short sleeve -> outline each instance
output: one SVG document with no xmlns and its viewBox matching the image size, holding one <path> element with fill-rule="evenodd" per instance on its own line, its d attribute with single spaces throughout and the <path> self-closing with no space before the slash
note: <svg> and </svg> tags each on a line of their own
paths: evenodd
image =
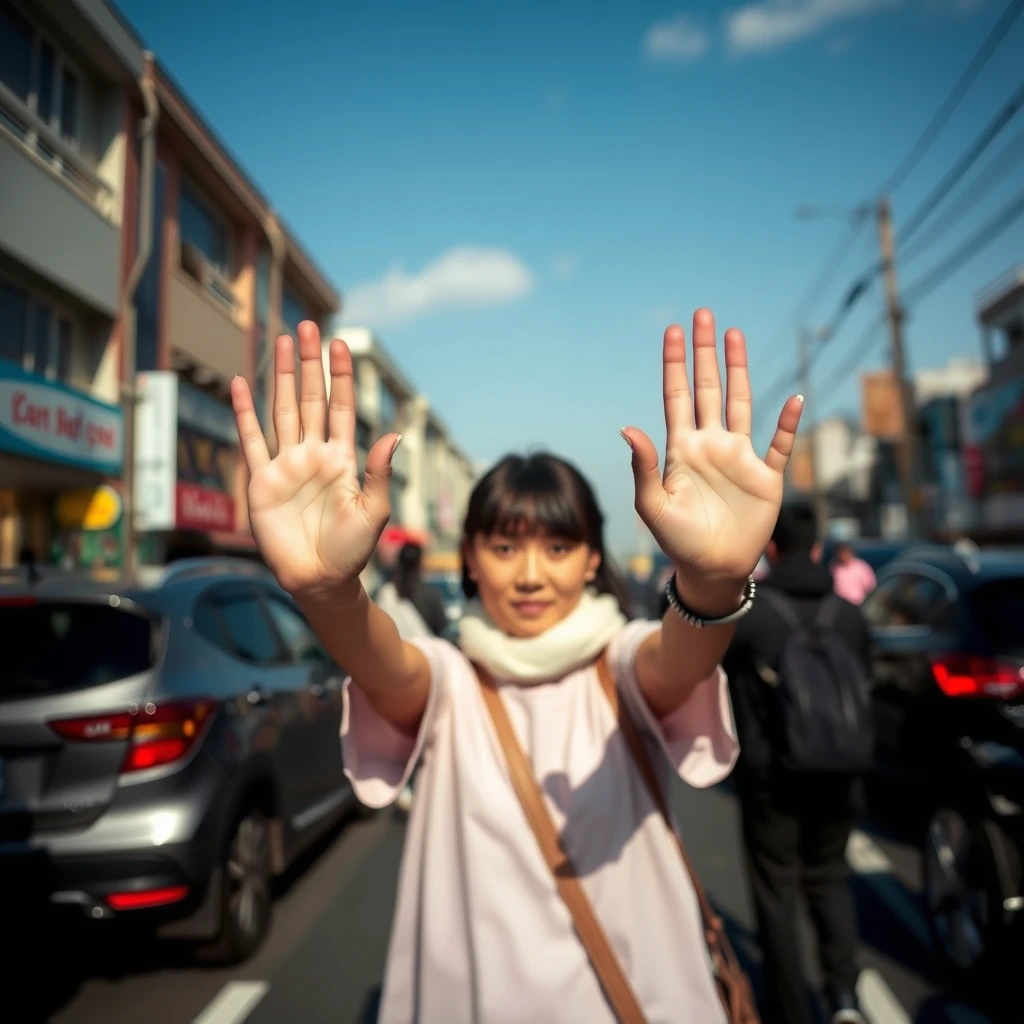
<svg viewBox="0 0 1024 1024">
<path fill-rule="evenodd" d="M 652 712 L 640 690 L 635 671 L 637 653 L 644 640 L 661 627 L 659 622 L 632 622 L 622 629 L 609 646 L 609 660 L 623 698 L 644 730 L 652 736 L 674 771 L 688 784 L 697 788 L 709 787 L 723 780 L 732 770 L 740 752 L 725 672 L 719 665 L 708 678 L 699 683 L 687 701 L 669 714 L 659 719 Z"/>
<path fill-rule="evenodd" d="M 345 772 L 359 801 L 369 808 L 382 808 L 391 804 L 408 781 L 427 741 L 436 729 L 439 719 L 447 710 L 452 661 L 456 656 L 455 649 L 447 641 L 430 638 L 411 641 L 426 655 L 430 670 L 430 687 L 426 706 L 416 737 L 410 736 L 398 729 L 376 711 L 362 690 L 349 678 L 344 681 L 341 740 Z"/>
</svg>

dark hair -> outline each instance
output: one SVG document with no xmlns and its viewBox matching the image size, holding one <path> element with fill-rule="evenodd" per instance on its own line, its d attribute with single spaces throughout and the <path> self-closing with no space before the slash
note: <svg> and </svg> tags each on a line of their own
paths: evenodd
<svg viewBox="0 0 1024 1024">
<path fill-rule="evenodd" d="M 584 543 L 602 558 L 593 584 L 598 593 L 613 595 L 626 617 L 631 617 L 629 592 L 624 580 L 605 552 L 603 530 L 604 520 L 592 488 L 584 477 L 571 463 L 544 452 L 524 456 L 507 454 L 477 482 L 470 496 L 463 532 L 463 541 L 467 544 L 477 535 L 519 536 L 541 530 L 553 536 Z M 477 586 L 470 578 L 464 561 L 462 573 L 463 592 L 470 598 L 477 596 Z"/>
<path fill-rule="evenodd" d="M 803 502 L 793 502 L 782 505 L 772 537 L 779 555 L 800 554 L 809 554 L 817 541 L 817 523 L 814 509 L 810 504 Z"/>
<path fill-rule="evenodd" d="M 411 599 L 414 585 L 419 578 L 419 574 L 422 561 L 422 548 L 416 544 L 407 541 L 401 548 L 398 554 L 395 566 L 393 581 L 399 596 L 405 599 Z"/>
</svg>

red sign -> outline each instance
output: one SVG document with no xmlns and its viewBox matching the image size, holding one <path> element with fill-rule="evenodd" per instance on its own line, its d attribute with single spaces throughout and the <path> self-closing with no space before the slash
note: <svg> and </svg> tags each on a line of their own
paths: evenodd
<svg viewBox="0 0 1024 1024">
<path fill-rule="evenodd" d="M 178 480 L 176 487 L 176 509 L 175 524 L 178 528 L 211 531 L 233 531 L 235 527 L 235 502 L 229 495 Z"/>
</svg>

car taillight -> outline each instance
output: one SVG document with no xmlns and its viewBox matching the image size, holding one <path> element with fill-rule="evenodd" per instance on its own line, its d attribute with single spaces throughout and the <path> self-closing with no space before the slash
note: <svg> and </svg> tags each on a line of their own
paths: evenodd
<svg viewBox="0 0 1024 1024">
<path fill-rule="evenodd" d="M 1024 694 L 1024 668 L 989 657 L 962 655 L 953 655 L 932 659 L 933 677 L 942 692 L 949 697 L 972 696 L 1007 698 Z"/>
<path fill-rule="evenodd" d="M 106 903 L 114 910 L 121 911 L 125 910 L 146 909 L 162 906 L 181 901 L 189 895 L 189 888 L 183 885 L 150 890 L 110 893 L 105 896 Z"/>
<path fill-rule="evenodd" d="M 156 705 L 151 703 L 130 711 L 60 720 L 49 723 L 51 728 L 64 739 L 84 742 L 129 741 L 121 771 L 127 773 L 169 764 L 181 759 L 190 751 L 211 716 L 215 706 L 215 701 L 203 698 Z"/>
</svg>

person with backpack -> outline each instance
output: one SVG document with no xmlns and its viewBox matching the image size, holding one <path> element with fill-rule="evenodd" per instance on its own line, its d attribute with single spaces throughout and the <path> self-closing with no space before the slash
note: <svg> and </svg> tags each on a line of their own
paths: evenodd
<svg viewBox="0 0 1024 1024">
<path fill-rule="evenodd" d="M 735 775 L 741 805 L 743 834 L 751 890 L 764 950 L 764 1016 L 766 1024 L 808 1024 L 813 1019 L 800 948 L 798 903 L 803 896 L 816 934 L 831 1024 L 866 1024 L 856 996 L 858 934 L 844 851 L 860 810 L 859 782 L 871 763 L 873 737 L 869 685 L 870 634 L 860 610 L 834 593 L 830 569 L 822 562 L 814 511 L 808 504 L 784 504 L 766 552 L 771 571 L 759 586 L 758 601 L 739 625 L 722 664 L 729 678 L 741 751 Z"/>
</svg>

